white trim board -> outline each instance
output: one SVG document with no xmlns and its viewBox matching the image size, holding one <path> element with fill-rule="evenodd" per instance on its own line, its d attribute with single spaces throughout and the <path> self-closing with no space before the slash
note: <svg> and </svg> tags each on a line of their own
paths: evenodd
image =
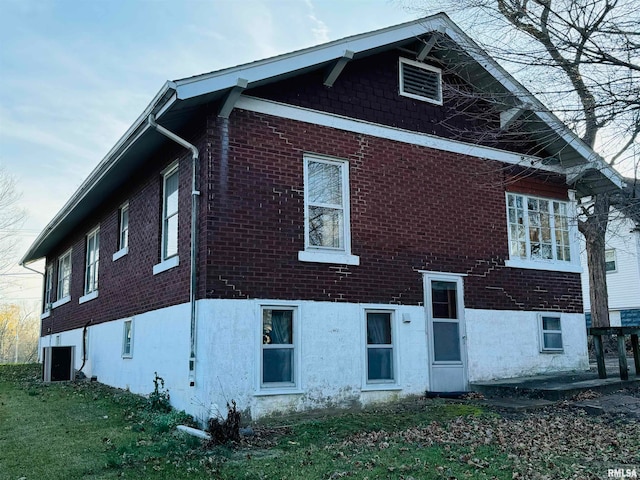
<svg viewBox="0 0 640 480">
<path fill-rule="evenodd" d="M 236 103 L 236 108 L 286 119 L 300 121 L 308 123 L 400 142 L 484 159 L 500 161 L 506 163 L 563 174 L 565 170 L 560 167 L 543 164 L 541 158 L 533 156 L 518 154 L 495 148 L 479 146 L 474 144 L 442 138 L 434 135 L 426 134 L 383 125 L 325 112 L 247 96 L 241 96 Z"/>
</svg>

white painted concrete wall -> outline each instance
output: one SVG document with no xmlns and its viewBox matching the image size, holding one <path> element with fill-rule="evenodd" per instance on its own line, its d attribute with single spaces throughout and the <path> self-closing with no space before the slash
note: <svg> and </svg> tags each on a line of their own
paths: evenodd
<svg viewBox="0 0 640 480">
<path fill-rule="evenodd" d="M 616 253 L 617 271 L 607 273 L 607 289 L 609 297 L 609 309 L 617 312 L 618 316 L 610 319 L 612 326 L 619 317 L 619 310 L 632 309 L 640 309 L 640 232 L 636 231 L 632 232 L 634 225 L 628 218 L 619 218 L 611 221 L 608 228 L 606 238 L 606 249 L 615 249 Z M 581 260 L 583 267 L 583 273 L 581 277 L 585 312 L 590 310 L 589 285 L 588 281 L 587 262 L 584 243 L 584 237 L 582 237 L 582 251 Z"/>
<path fill-rule="evenodd" d="M 534 312 L 477 310 L 467 310 L 467 332 L 468 368 L 470 382 L 573 370 L 585 370 L 589 368 L 586 331 L 584 314 L 561 314 L 561 325 L 564 351 L 560 353 L 541 353 L 540 324 L 539 314 Z"/>
<path fill-rule="evenodd" d="M 429 387 L 425 309 L 418 306 L 371 305 L 305 301 L 287 302 L 268 300 L 204 300 L 198 302 L 198 323 L 196 387 L 189 387 L 189 308 L 187 304 L 154 311 L 133 317 L 133 358 L 122 358 L 123 319 L 89 327 L 88 363 L 84 369 L 87 376 L 96 375 L 100 382 L 148 395 L 153 389 L 154 371 L 164 378 L 174 406 L 204 420 L 213 414 L 226 412 L 226 401 L 236 400 L 238 408 L 256 418 L 276 412 L 297 411 L 321 407 L 361 405 L 422 393 Z M 540 354 L 538 315 L 532 312 L 488 311 L 465 309 L 470 381 L 545 372 L 588 368 L 584 315 L 562 314 L 562 325 L 565 350 L 563 354 Z M 261 305 L 285 305 L 297 308 L 299 333 L 297 348 L 299 373 L 295 391 L 260 389 Z M 374 386 L 366 384 L 365 327 L 365 309 L 394 310 L 393 330 L 397 380 L 394 385 Z M 61 333 L 61 345 L 77 345 L 76 369 L 81 365 L 81 329 Z M 43 337 L 42 344 L 47 345 L 50 337 Z"/>
</svg>

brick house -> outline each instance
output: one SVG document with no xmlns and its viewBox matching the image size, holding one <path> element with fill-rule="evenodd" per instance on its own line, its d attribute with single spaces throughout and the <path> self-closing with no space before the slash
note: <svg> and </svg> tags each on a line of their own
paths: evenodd
<svg viewBox="0 0 640 480">
<path fill-rule="evenodd" d="M 464 391 L 472 381 L 588 367 L 575 217 L 575 197 L 621 186 L 618 176 L 444 15 L 438 15 L 240 66 L 167 83 L 31 246 L 21 263 L 46 257 L 41 345 L 77 345 L 76 366 L 102 382 L 141 393 L 151 392 L 154 371 L 164 378 L 175 406 L 202 418 L 231 398 L 253 418 L 272 412 L 372 402 L 429 391 Z"/>
</svg>

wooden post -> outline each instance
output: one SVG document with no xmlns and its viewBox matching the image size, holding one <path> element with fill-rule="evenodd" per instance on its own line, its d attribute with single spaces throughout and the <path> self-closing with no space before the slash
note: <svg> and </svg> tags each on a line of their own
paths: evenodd
<svg viewBox="0 0 640 480">
<path fill-rule="evenodd" d="M 636 376 L 640 376 L 640 354 L 638 334 L 631 334 L 631 341 L 634 359 L 635 372 Z"/>
<path fill-rule="evenodd" d="M 602 340 L 602 336 L 599 334 L 594 334 L 594 345 L 597 363 L 598 375 L 600 379 L 606 379 L 607 377 Z"/>
<path fill-rule="evenodd" d="M 618 352 L 619 359 L 620 377 L 623 380 L 628 380 L 629 376 L 628 375 L 628 368 L 626 355 L 625 340 L 625 335 L 620 331 L 617 336 Z"/>
</svg>

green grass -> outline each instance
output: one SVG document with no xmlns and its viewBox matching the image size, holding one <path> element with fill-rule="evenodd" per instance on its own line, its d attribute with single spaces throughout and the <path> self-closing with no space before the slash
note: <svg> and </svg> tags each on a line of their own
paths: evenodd
<svg viewBox="0 0 640 480">
<path fill-rule="evenodd" d="M 238 445 L 207 448 L 194 438 L 175 431 L 175 425 L 190 421 L 184 413 L 152 411 L 148 399 L 92 382 L 44 384 L 39 381 L 39 366 L 0 366 L 0 479 L 105 479 L 118 478 L 141 479 L 359 479 L 511 479 L 516 471 L 523 478 L 569 478 L 579 470 L 586 479 L 606 475 L 606 469 L 640 460 L 640 441 L 629 422 L 609 425 L 571 411 L 546 413 L 507 419 L 479 407 L 471 401 L 459 402 L 414 398 L 361 410 L 322 412 L 270 417 L 253 426 L 255 434 Z M 591 431 L 601 434 L 608 464 L 591 451 Z M 582 442 L 559 435 L 554 428 L 561 432 L 573 430 Z M 607 443 L 612 436 L 621 440 L 617 445 Z"/>
</svg>

